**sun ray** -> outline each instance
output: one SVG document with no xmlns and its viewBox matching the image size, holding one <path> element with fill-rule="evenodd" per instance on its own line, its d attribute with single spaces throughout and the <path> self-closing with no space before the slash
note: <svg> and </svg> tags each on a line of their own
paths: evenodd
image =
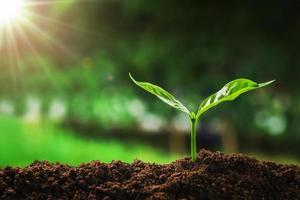
<svg viewBox="0 0 300 200">
<path fill-rule="evenodd" d="M 72 52 L 72 51 L 67 48 L 60 42 L 62 41 L 58 41 L 45 31 L 44 30 L 40 28 L 29 20 L 25 18 L 24 17 L 23 21 L 26 26 L 29 26 L 32 31 L 41 36 L 38 37 L 41 37 L 49 42 L 53 45 L 59 48 L 68 56 L 72 58 L 75 58 L 75 56 Z"/>
<path fill-rule="evenodd" d="M 79 1 L 77 0 L 37 0 L 33 1 L 34 0 L 30 1 L 29 1 L 25 3 L 25 6 L 36 6 L 43 5 L 41 6 L 47 5 L 58 4 L 73 3 L 76 1 L 77 2 Z"/>
<path fill-rule="evenodd" d="M 41 6 L 57 4 L 75 3 L 79 3 L 79 2 L 83 3 L 90 2 L 95 2 L 100 0 L 37 0 L 33 1 L 35 0 L 30 0 L 25 3 L 25 6 Z"/>
<path fill-rule="evenodd" d="M 12 44 L 14 40 L 14 33 L 11 29 L 13 28 L 10 26 L 6 29 L 6 32 L 7 40 L 6 40 L 8 48 L 8 53 L 9 55 L 8 60 L 10 67 L 9 69 L 11 78 L 13 83 L 12 82 L 13 88 L 12 86 L 13 92 L 13 94 L 16 95 L 18 90 L 18 79 L 15 67 L 15 57 Z"/>
<path fill-rule="evenodd" d="M 18 47 L 19 46 L 17 40 L 16 42 L 16 37 L 14 33 L 12 36 L 12 52 L 14 56 L 14 67 L 16 75 L 16 89 L 18 90 L 18 94 L 19 93 L 23 91 L 23 87 L 24 79 L 22 69 L 20 65 L 20 53 Z"/>
<path fill-rule="evenodd" d="M 99 34 L 98 32 L 89 30 L 72 25 L 69 23 L 62 22 L 62 21 L 57 19 L 53 17 L 47 17 L 43 15 L 36 13 L 28 11 L 25 11 L 25 13 L 27 16 L 31 16 L 31 17 L 39 19 L 47 23 L 52 26 L 64 27 L 67 31 L 74 30 L 72 31 L 81 32 L 87 34 L 89 34 L 91 36 L 95 36 L 95 37 Z"/>
<path fill-rule="evenodd" d="M 35 60 L 42 69 L 46 76 L 46 77 L 50 82 L 51 86 L 53 86 L 57 91 L 59 88 L 55 82 L 52 75 L 53 74 L 51 70 L 40 58 L 41 56 L 35 48 L 31 41 L 26 32 L 21 29 L 21 27 L 18 27 L 18 32 L 22 38 L 26 45 L 30 50 L 32 54 L 35 59 Z"/>
<path fill-rule="evenodd" d="M 5 67 L 8 71 L 13 82 L 13 86 L 15 92 L 21 89 L 30 89 L 25 85 L 24 85 L 27 73 L 26 66 L 23 61 L 30 54 L 37 64 L 41 69 L 42 74 L 44 74 L 46 78 L 57 92 L 61 89 L 56 82 L 54 75 L 55 69 L 41 58 L 45 55 L 39 51 L 42 50 L 49 51 L 63 55 L 69 59 L 74 60 L 78 59 L 75 53 L 67 46 L 66 42 L 61 39 L 58 39 L 57 34 L 57 30 L 61 33 L 84 33 L 96 38 L 99 33 L 95 33 L 89 30 L 78 27 L 71 24 L 63 22 L 54 16 L 46 16 L 41 13 L 40 10 L 44 5 L 46 9 L 50 9 L 50 5 L 66 3 L 83 2 L 91 2 L 95 0 L 10 0 L 17 2 L 22 2 L 22 8 L 18 7 L 20 13 L 12 13 L 10 20 L 5 20 L 5 23 L 0 24 L 0 45 L 1 57 L 6 59 L 8 63 Z M 19 88 L 20 85 L 23 88 Z"/>
<path fill-rule="evenodd" d="M 4 43 L 3 45 L 4 41 L 4 34 L 5 30 L 0 28 L 0 53 L 1 51 L 4 46 Z"/>
</svg>

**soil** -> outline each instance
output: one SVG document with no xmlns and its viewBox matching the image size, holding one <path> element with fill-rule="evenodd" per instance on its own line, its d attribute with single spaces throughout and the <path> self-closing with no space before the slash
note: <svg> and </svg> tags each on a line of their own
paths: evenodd
<svg viewBox="0 0 300 200">
<path fill-rule="evenodd" d="M 36 161 L 32 164 L 24 168 L 13 168 L 7 167 L 0 170 L 0 199 L 7 199 L 120 199 L 219 199 L 300 199 L 300 166 L 275 164 L 271 162 L 262 162 L 252 158 L 239 154 L 232 154 L 228 155 L 218 152 L 213 153 L 206 150 L 201 150 L 198 155 L 196 162 L 192 162 L 188 157 L 166 165 L 150 164 L 137 160 L 130 164 L 117 161 L 107 164 L 96 161 L 76 167 L 64 165 L 58 163 L 54 164 Z"/>
</svg>

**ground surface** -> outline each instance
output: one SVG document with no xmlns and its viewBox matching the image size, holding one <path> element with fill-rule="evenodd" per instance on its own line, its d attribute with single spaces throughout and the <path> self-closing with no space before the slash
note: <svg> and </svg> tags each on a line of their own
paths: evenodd
<svg viewBox="0 0 300 200">
<path fill-rule="evenodd" d="M 198 155 L 197 161 L 193 163 L 188 157 L 168 165 L 161 165 L 149 164 L 139 161 L 129 164 L 117 161 L 107 164 L 97 162 L 93 162 L 76 167 L 71 167 L 66 165 L 54 164 L 50 164 L 47 162 L 35 162 L 31 165 L 25 168 L 5 168 L 0 170 L 0 195 L 1 199 L 300 199 L 300 167 L 291 165 L 281 165 L 268 162 L 261 162 L 251 158 L 238 154 L 226 155 L 218 152 L 214 153 L 205 150 L 201 150 Z"/>
</svg>

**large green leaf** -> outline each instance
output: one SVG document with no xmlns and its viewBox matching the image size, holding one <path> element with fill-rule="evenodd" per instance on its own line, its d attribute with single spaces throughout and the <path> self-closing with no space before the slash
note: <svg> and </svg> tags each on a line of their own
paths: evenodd
<svg viewBox="0 0 300 200">
<path fill-rule="evenodd" d="M 189 110 L 178 100 L 172 95 L 168 92 L 160 87 L 150 83 L 146 82 L 139 82 L 134 79 L 129 72 L 129 75 L 133 82 L 140 87 L 147 91 L 156 96 L 161 100 L 167 104 L 173 107 L 190 115 L 191 114 Z"/>
<path fill-rule="evenodd" d="M 266 86 L 275 81 L 271 81 L 259 84 L 250 80 L 246 79 L 236 79 L 226 84 L 221 90 L 205 99 L 200 105 L 198 109 L 198 112 L 196 116 L 197 118 L 199 117 L 205 112 L 211 108 L 225 101 L 231 101 L 237 98 L 237 97 L 243 93 Z"/>
</svg>

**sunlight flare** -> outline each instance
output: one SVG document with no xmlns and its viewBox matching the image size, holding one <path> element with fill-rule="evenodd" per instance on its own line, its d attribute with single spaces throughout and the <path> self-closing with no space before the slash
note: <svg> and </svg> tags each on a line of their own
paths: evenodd
<svg viewBox="0 0 300 200">
<path fill-rule="evenodd" d="M 71 32 L 84 32 L 81 29 L 67 22 L 63 22 L 59 16 L 53 11 L 55 7 L 58 7 L 64 4 L 72 4 L 74 0 L 0 0 L 0 71 L 4 70 L 10 78 L 12 82 L 12 87 L 14 91 L 22 90 L 24 86 L 24 81 L 29 78 L 27 77 L 29 68 L 33 68 L 42 73 L 54 88 L 58 88 L 53 77 L 52 66 L 48 62 L 43 59 L 48 52 L 53 52 L 53 50 L 61 52 L 60 54 L 71 58 L 75 58 L 74 54 L 60 39 L 58 32 L 66 31 Z"/>
<path fill-rule="evenodd" d="M 0 26 L 7 25 L 16 21 L 20 18 L 21 18 L 24 7 L 24 1 L 26 0 L 2 0 L 0 3 Z"/>
</svg>

